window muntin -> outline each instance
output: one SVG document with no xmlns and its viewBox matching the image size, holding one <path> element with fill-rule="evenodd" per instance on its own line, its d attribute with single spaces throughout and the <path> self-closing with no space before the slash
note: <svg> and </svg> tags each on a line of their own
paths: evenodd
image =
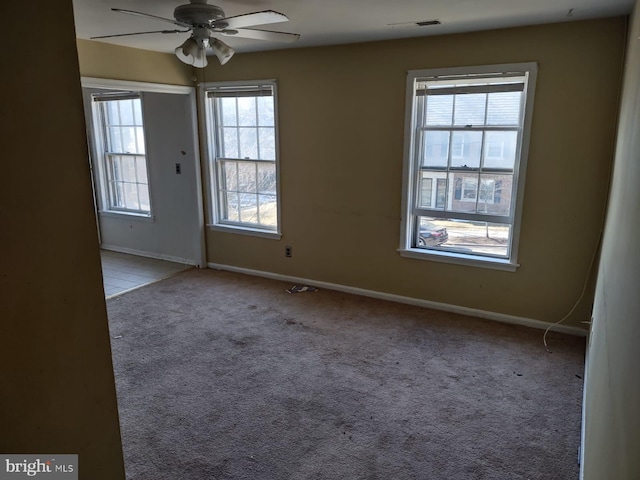
<svg viewBox="0 0 640 480">
<path fill-rule="evenodd" d="M 259 84 L 210 84 L 205 87 L 207 119 L 207 130 L 212 169 L 214 224 L 223 226 L 271 232 L 278 232 L 279 225 L 276 115 L 275 110 L 275 82 L 267 82 Z"/>
<path fill-rule="evenodd" d="M 402 250 L 438 255 L 446 252 L 447 257 L 456 256 L 486 261 L 505 261 L 515 263 L 514 238 L 517 234 L 518 181 L 522 178 L 521 153 L 525 131 L 525 114 L 531 107 L 532 92 L 528 88 L 536 69 L 535 64 L 480 68 L 478 72 L 468 69 L 439 70 L 435 75 L 431 71 L 409 72 L 408 106 L 411 120 L 407 138 L 410 143 L 407 152 L 406 206 Z M 447 239 L 443 242 L 425 242 L 420 232 L 425 230 L 425 221 L 431 229 L 444 228 L 448 234 L 438 237 Z M 429 202 L 423 201 L 427 190 L 433 195 Z"/>
<path fill-rule="evenodd" d="M 101 94 L 93 96 L 96 128 L 96 143 L 101 161 L 100 169 L 104 195 L 103 203 L 106 210 L 121 213 L 126 213 L 150 216 L 151 210 L 144 130 L 141 99 L 139 93 L 126 93 L 124 94 Z"/>
</svg>

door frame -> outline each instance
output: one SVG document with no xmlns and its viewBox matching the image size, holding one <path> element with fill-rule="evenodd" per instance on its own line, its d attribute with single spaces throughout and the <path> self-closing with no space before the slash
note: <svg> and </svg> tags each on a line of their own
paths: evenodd
<svg viewBox="0 0 640 480">
<path fill-rule="evenodd" d="M 197 236 L 197 252 L 193 262 L 199 268 L 207 268 L 207 262 L 205 232 L 206 225 L 205 220 L 202 178 L 202 168 L 200 156 L 199 128 L 198 119 L 196 91 L 195 87 L 132 81 L 108 79 L 81 76 L 81 87 L 86 88 L 113 90 L 131 90 L 143 92 L 187 95 L 189 99 L 193 129 L 194 165 L 198 211 L 197 231 L 193 233 Z M 94 181 L 92 160 L 90 156 L 90 162 L 92 169 L 92 182 Z"/>
</svg>

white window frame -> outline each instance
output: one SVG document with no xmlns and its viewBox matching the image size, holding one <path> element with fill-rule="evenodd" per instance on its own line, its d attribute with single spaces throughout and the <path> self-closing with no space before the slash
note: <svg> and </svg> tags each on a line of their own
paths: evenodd
<svg viewBox="0 0 640 480">
<path fill-rule="evenodd" d="M 526 169 L 527 165 L 537 72 L 537 62 L 490 65 L 468 67 L 460 67 L 409 71 L 407 75 L 406 91 L 405 128 L 400 245 L 398 251 L 402 257 L 489 268 L 508 271 L 515 271 L 519 265 L 517 261 L 519 244 Z M 416 137 L 415 132 L 417 124 L 414 108 L 415 102 L 415 82 L 419 79 L 438 77 L 477 75 L 489 76 L 493 74 L 500 75 L 508 72 L 526 74 L 528 78 L 524 88 L 523 103 L 524 114 L 518 142 L 519 162 L 517 152 L 513 175 L 513 192 L 511 213 L 507 220 L 511 225 L 511 242 L 508 258 L 500 258 L 442 250 L 418 248 L 412 246 L 417 222 L 414 208 L 418 187 L 415 181 L 418 168 L 418 159 L 416 153 Z M 467 215 L 456 212 L 443 212 L 441 217 L 474 217 L 469 219 L 482 220 L 482 215 Z"/>
<path fill-rule="evenodd" d="M 205 140 L 207 163 L 207 172 L 208 208 L 207 229 L 274 239 L 281 239 L 281 202 L 279 132 L 278 107 L 278 96 L 277 81 L 273 79 L 265 80 L 218 82 L 208 82 L 199 85 L 202 117 L 201 116 L 202 136 Z M 222 218 L 221 211 L 219 182 L 220 176 L 219 165 L 223 158 L 218 159 L 216 153 L 216 127 L 215 114 L 212 102 L 208 100 L 208 92 L 218 89 L 237 90 L 268 87 L 272 89 L 274 109 L 275 160 L 277 209 L 276 207 L 276 228 L 227 220 Z M 251 159 L 247 161 L 261 161 L 255 159 Z"/>
<path fill-rule="evenodd" d="M 93 138 L 94 151 L 98 160 L 98 182 L 100 210 L 101 214 L 120 216 L 130 216 L 142 219 L 153 219 L 153 209 L 151 195 L 151 183 L 148 158 L 146 131 L 144 124 L 144 102 L 142 93 L 138 91 L 112 91 L 105 93 L 92 94 Z M 147 179 L 147 187 L 149 195 L 149 210 L 135 209 L 130 209 L 114 206 L 111 197 L 109 157 L 117 155 L 117 152 L 106 152 L 105 114 L 103 110 L 105 102 L 112 100 L 122 100 L 129 99 L 139 99 L 141 107 L 143 138 L 145 149 L 145 154 L 123 152 L 120 156 L 135 156 L 137 163 L 143 156 Z"/>
</svg>

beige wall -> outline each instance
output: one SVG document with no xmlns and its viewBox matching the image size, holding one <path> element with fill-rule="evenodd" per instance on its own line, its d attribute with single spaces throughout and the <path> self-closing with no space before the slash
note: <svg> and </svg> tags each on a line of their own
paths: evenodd
<svg viewBox="0 0 640 480">
<path fill-rule="evenodd" d="M 147 51 L 94 41 L 77 39 L 77 47 L 81 76 L 122 80 L 192 86 L 192 67 L 181 62 L 172 54 Z"/>
<path fill-rule="evenodd" d="M 282 208 L 282 241 L 209 231 L 207 237 L 209 262 L 278 273 L 551 322 L 562 318 L 580 295 L 602 223 L 613 146 L 625 33 L 625 18 L 608 19 L 474 33 L 332 47 L 297 49 L 238 55 L 223 67 L 212 61 L 206 72 L 206 80 L 277 79 L 279 84 Z M 514 273 L 403 258 L 395 251 L 399 246 L 401 187 L 406 71 L 412 69 L 518 62 L 538 61 L 539 69 L 524 205 L 519 261 L 522 266 Z M 592 296 L 588 296 L 567 324 L 577 326 L 589 319 Z M 284 258 L 284 244 L 293 246 L 293 258 Z"/>
<path fill-rule="evenodd" d="M 24 25 L 21 21 L 8 22 L 1 32 L 5 44 L 17 46 L 5 49 L 0 59 L 3 82 L 0 122 L 3 172 L 0 193 L 0 322 L 2 326 L 0 337 L 0 452 L 44 454 L 79 453 L 80 479 L 124 479 L 124 473 L 107 320 L 90 186 L 78 63 L 76 54 L 71 1 L 33 0 L 29 2 L 9 2 L 2 5 L 2 14 L 11 19 L 41 18 L 36 43 L 25 52 L 15 44 L 25 36 Z"/>
<path fill-rule="evenodd" d="M 586 435 L 584 473 L 585 480 L 599 480 L 604 479 L 631 480 L 640 479 L 640 377 L 640 348 L 638 344 L 640 337 L 640 189 L 640 6 L 637 2 L 630 29 L 613 180 L 595 298 L 593 323 L 588 357 L 585 404 L 585 429 Z"/>
</svg>

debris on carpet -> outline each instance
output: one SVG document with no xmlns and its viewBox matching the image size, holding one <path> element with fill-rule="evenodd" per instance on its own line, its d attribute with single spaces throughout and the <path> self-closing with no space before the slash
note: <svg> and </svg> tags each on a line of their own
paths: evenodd
<svg viewBox="0 0 640 480">
<path fill-rule="evenodd" d="M 298 285 L 291 287 L 290 289 L 286 289 L 286 292 L 291 294 L 291 293 L 312 292 L 316 292 L 318 289 L 316 287 L 308 286 L 296 286 Z"/>
</svg>

